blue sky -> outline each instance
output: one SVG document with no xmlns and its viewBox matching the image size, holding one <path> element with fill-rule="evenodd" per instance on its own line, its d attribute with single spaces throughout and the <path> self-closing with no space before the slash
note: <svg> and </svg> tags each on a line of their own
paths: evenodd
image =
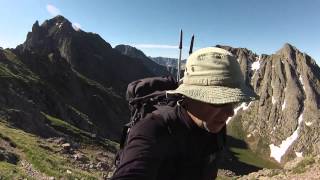
<svg viewBox="0 0 320 180">
<path fill-rule="evenodd" d="M 284 43 L 288 42 L 314 58 L 320 65 L 320 0 L 314 0 L 220 0 L 189 1 L 175 0 L 103 0 L 79 0 L 75 1 L 67 0 L 0 0 L 0 47 L 14 47 L 25 40 L 27 32 L 31 30 L 32 24 L 37 20 L 41 23 L 45 20 L 60 14 L 79 26 L 84 31 L 97 33 L 113 46 L 120 44 L 127 44 L 135 46 L 150 56 L 178 57 L 179 53 L 177 48 L 180 29 L 184 30 L 184 42 L 183 57 L 187 57 L 188 48 L 192 34 L 195 33 L 195 49 L 220 44 L 247 48 L 258 54 L 271 54 L 282 47 Z"/>
</svg>

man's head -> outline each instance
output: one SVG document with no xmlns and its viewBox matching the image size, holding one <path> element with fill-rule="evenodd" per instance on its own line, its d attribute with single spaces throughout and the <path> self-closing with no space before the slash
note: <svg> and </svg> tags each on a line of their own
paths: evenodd
<svg viewBox="0 0 320 180">
<path fill-rule="evenodd" d="M 257 96 L 252 89 L 246 86 L 239 64 L 234 56 L 229 52 L 223 49 L 214 47 L 208 47 L 196 51 L 192 54 L 188 58 L 182 84 L 174 91 L 168 91 L 168 93 L 176 93 L 184 95 L 187 99 L 191 99 L 193 104 L 197 104 L 198 108 L 194 106 L 193 110 L 188 109 L 189 114 L 191 112 L 194 116 L 197 114 L 202 114 L 201 117 L 196 117 L 206 122 L 209 127 L 209 123 L 208 120 L 216 118 L 217 121 L 224 121 L 228 118 L 223 117 L 230 113 L 230 108 L 233 104 L 257 99 Z M 216 110 L 221 113 L 215 114 Z M 210 104 L 212 108 L 209 108 Z"/>
</svg>

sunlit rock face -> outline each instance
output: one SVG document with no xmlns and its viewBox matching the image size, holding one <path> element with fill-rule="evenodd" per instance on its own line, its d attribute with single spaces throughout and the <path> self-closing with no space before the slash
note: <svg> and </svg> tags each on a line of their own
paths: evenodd
<svg viewBox="0 0 320 180">
<path fill-rule="evenodd" d="M 253 150 L 264 155 L 272 158 L 279 162 L 284 162 L 296 156 L 304 156 L 308 154 L 316 154 L 320 152 L 320 136 L 319 132 L 320 112 L 320 69 L 312 58 L 306 54 L 301 52 L 290 44 L 285 44 L 281 49 L 274 54 L 270 55 L 258 55 L 246 49 L 240 48 L 234 48 L 226 46 L 219 46 L 232 52 L 237 58 L 240 65 L 247 84 L 253 88 L 260 97 L 258 101 L 252 102 L 246 110 L 243 108 L 238 109 L 236 115 L 229 120 L 231 124 L 234 119 L 240 120 L 243 132 L 246 136 L 243 137 Z"/>
</svg>

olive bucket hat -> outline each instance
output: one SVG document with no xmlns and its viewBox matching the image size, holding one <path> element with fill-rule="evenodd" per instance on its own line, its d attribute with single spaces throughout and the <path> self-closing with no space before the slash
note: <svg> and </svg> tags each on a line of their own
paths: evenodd
<svg viewBox="0 0 320 180">
<path fill-rule="evenodd" d="M 176 90 L 167 91 L 168 94 L 181 94 L 192 99 L 201 101 L 206 103 L 215 104 L 237 103 L 250 101 L 258 99 L 258 97 L 252 89 L 246 86 L 239 64 L 235 57 L 229 52 L 223 49 L 214 47 L 210 47 L 206 48 L 200 49 L 193 53 L 188 57 L 182 83 Z"/>
</svg>

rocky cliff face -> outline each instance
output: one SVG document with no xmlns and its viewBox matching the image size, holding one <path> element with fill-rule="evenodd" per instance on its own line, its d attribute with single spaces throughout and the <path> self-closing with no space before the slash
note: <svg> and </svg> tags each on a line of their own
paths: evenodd
<svg viewBox="0 0 320 180">
<path fill-rule="evenodd" d="M 232 127 L 235 123 L 240 124 L 241 130 L 231 132 L 240 138 L 245 140 L 254 151 L 263 155 L 268 156 L 281 163 L 298 156 L 304 156 L 308 154 L 318 154 L 320 150 L 320 135 L 318 131 L 320 127 L 320 113 L 319 109 L 320 105 L 320 69 L 312 58 L 306 54 L 301 52 L 290 44 L 286 44 L 279 51 L 271 55 L 257 55 L 247 49 L 239 48 L 233 48 L 225 46 L 218 46 L 230 51 L 237 56 L 239 62 L 247 83 L 251 86 L 260 97 L 258 101 L 252 102 L 249 104 L 243 104 L 235 110 L 235 115 L 230 121 L 229 126 Z"/>
<path fill-rule="evenodd" d="M 149 58 L 140 50 L 135 48 L 128 45 L 117 45 L 114 49 L 118 51 L 122 54 L 130 57 L 133 58 L 139 59 L 142 63 L 144 65 L 145 65 L 148 70 L 157 76 L 171 75 L 170 74 L 170 72 L 164 67 L 154 62 Z"/>
</svg>

